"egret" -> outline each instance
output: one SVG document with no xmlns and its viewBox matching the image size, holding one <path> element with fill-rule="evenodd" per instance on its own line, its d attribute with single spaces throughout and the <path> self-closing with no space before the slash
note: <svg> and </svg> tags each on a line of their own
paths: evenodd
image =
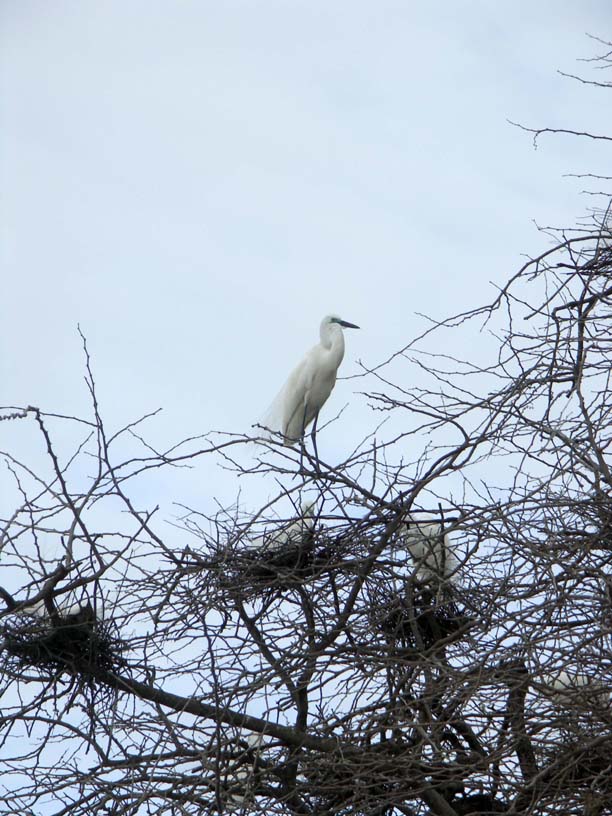
<svg viewBox="0 0 612 816">
<path fill-rule="evenodd" d="M 266 532 L 252 541 L 252 547 L 246 553 L 248 575 L 253 578 L 278 579 L 281 573 L 292 572 L 308 565 L 314 554 L 314 528 L 315 524 L 314 511 L 315 501 L 303 502 L 298 518 Z"/>
<path fill-rule="evenodd" d="M 539 681 L 542 687 L 542 692 L 553 701 L 560 704 L 582 703 L 589 702 L 603 708 L 608 707 L 610 703 L 610 696 L 609 691 L 602 682 L 594 679 L 582 673 L 564 670 L 559 670 L 553 673 L 542 674 Z"/>
<path fill-rule="evenodd" d="M 299 547 L 306 543 L 312 533 L 314 526 L 314 509 L 315 501 L 302 503 L 301 516 L 286 526 L 269 534 L 263 536 L 257 540 L 258 549 L 260 553 L 275 554 L 289 548 Z"/>
<path fill-rule="evenodd" d="M 246 764 L 236 763 L 229 771 L 226 781 L 228 792 L 227 804 L 230 809 L 243 807 L 252 794 L 252 785 L 257 759 L 263 740 L 263 735 L 253 733 L 246 736 L 247 748 L 243 753 L 243 757 L 247 759 Z"/>
<path fill-rule="evenodd" d="M 264 423 L 270 431 L 281 431 L 284 445 L 291 446 L 301 439 L 307 427 L 314 419 L 313 436 L 316 429 L 316 420 L 322 407 L 329 397 L 335 384 L 337 372 L 343 358 L 345 346 L 342 328 L 360 328 L 336 315 L 328 315 L 322 319 L 320 327 L 320 342 L 310 350 L 292 372 L 268 413 Z"/>
<path fill-rule="evenodd" d="M 448 534 L 444 534 L 442 525 L 436 523 L 422 522 L 409 522 L 404 537 L 404 542 L 417 567 L 417 577 L 424 582 L 429 582 L 433 579 L 440 581 L 447 581 L 456 573 L 460 563 L 452 551 Z"/>
<path fill-rule="evenodd" d="M 65 625 L 70 624 L 88 623 L 92 624 L 99 619 L 89 601 L 81 603 L 77 602 L 75 603 L 65 599 L 56 605 L 57 616 L 60 622 Z M 16 614 L 21 616 L 25 615 L 31 617 L 40 619 L 48 626 L 51 622 L 49 614 L 43 600 L 36 601 L 36 603 L 21 607 Z"/>
</svg>

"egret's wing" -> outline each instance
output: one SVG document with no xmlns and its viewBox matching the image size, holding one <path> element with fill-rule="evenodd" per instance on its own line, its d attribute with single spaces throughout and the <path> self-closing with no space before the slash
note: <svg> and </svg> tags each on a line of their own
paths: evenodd
<svg viewBox="0 0 612 816">
<path fill-rule="evenodd" d="M 257 424 L 266 429 L 269 433 L 267 438 L 271 438 L 271 434 L 282 433 L 290 440 L 299 438 L 303 416 L 299 417 L 300 426 L 298 432 L 294 434 L 294 427 L 298 413 L 303 407 L 306 388 L 304 373 L 308 358 L 304 358 L 294 369 L 264 415 Z"/>
<path fill-rule="evenodd" d="M 442 525 L 436 523 L 418 522 L 411 525 L 406 532 L 404 539 L 406 546 L 417 566 L 417 573 L 423 580 L 433 576 L 445 579 L 454 577 L 459 567 L 459 562 L 453 551 L 451 542 L 448 535 L 443 533 Z"/>
<path fill-rule="evenodd" d="M 302 504 L 301 515 L 281 528 L 260 537 L 254 542 L 257 550 L 262 553 L 276 554 L 287 547 L 301 546 L 314 527 L 315 522 L 314 515 L 314 501 L 307 501 Z"/>
<path fill-rule="evenodd" d="M 303 432 L 313 419 L 315 414 L 307 404 L 313 376 L 312 365 L 312 352 L 308 353 L 294 370 L 287 381 L 283 407 L 283 430 L 285 437 L 285 444 L 293 444 L 302 436 Z"/>
<path fill-rule="evenodd" d="M 282 432 L 283 408 L 285 397 L 285 393 L 287 388 L 288 382 L 286 382 L 276 396 L 266 411 L 256 424 L 259 426 L 259 430 L 263 430 L 264 438 L 269 439 L 273 434 Z"/>
</svg>

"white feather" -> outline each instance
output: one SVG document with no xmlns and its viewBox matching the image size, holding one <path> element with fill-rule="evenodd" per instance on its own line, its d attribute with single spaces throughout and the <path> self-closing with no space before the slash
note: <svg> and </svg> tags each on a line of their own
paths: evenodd
<svg viewBox="0 0 612 816">
<path fill-rule="evenodd" d="M 564 670 L 559 670 L 555 672 L 540 675 L 539 681 L 542 685 L 541 691 L 553 701 L 561 704 L 590 702 L 601 707 L 607 707 L 610 703 L 610 693 L 603 683 L 582 673 Z"/>
<path fill-rule="evenodd" d="M 448 534 L 443 534 L 443 529 L 440 524 L 427 522 L 410 522 L 407 527 L 403 540 L 414 561 L 417 568 L 417 577 L 424 582 L 433 579 L 446 581 L 453 578 L 459 566 L 459 562 L 452 550 Z"/>
<path fill-rule="evenodd" d="M 56 604 L 56 607 L 59 618 L 66 618 L 84 613 L 91 608 L 88 603 L 71 602 L 68 598 Z M 23 607 L 15 613 L 20 616 L 24 615 L 39 618 L 44 621 L 50 621 L 49 616 L 44 601 L 41 600 L 33 604 Z M 99 613 L 95 616 L 100 619 Z"/>
<path fill-rule="evenodd" d="M 292 522 L 287 526 L 270 534 L 265 534 L 256 540 L 255 545 L 258 550 L 262 553 L 276 553 L 290 546 L 300 546 L 308 536 L 314 527 L 314 502 L 306 502 L 302 504 L 301 512 L 301 516 Z"/>
<path fill-rule="evenodd" d="M 254 771 L 255 757 L 252 761 L 241 765 L 234 770 L 230 769 L 229 774 L 226 778 L 226 784 L 229 792 L 226 800 L 227 806 L 231 809 L 236 809 L 241 807 L 251 798 L 251 793 L 249 789 L 250 781 Z M 263 735 L 251 733 L 247 735 L 246 740 L 250 750 L 260 749 L 263 741 Z"/>
<path fill-rule="evenodd" d="M 286 446 L 294 445 L 303 435 L 304 431 L 315 418 L 329 397 L 335 385 L 337 371 L 343 359 L 345 346 L 342 327 L 359 328 L 334 315 L 325 316 L 320 325 L 320 342 L 311 348 L 290 374 L 286 382 L 259 424 L 272 433 L 280 433 Z"/>
</svg>

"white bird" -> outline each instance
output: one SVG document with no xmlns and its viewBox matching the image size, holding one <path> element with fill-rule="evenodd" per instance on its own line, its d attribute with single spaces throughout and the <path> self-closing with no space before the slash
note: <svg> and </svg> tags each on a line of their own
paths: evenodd
<svg viewBox="0 0 612 816">
<path fill-rule="evenodd" d="M 260 553 L 274 554 L 282 551 L 286 548 L 299 547 L 307 540 L 314 527 L 314 509 L 315 501 L 302 503 L 300 516 L 288 525 L 270 534 L 265 534 L 257 540 L 256 545 Z"/>
<path fill-rule="evenodd" d="M 320 342 L 311 349 L 293 371 L 264 419 L 263 423 L 270 431 L 278 431 L 282 433 L 284 445 L 291 446 L 301 439 L 305 430 L 312 421 L 316 419 L 322 407 L 329 397 L 335 384 L 337 371 L 343 359 L 345 347 L 342 328 L 360 328 L 334 315 L 329 315 L 323 318 L 320 327 Z"/>
<path fill-rule="evenodd" d="M 554 702 L 561 704 L 582 703 L 588 702 L 601 707 L 608 707 L 610 703 L 610 692 L 601 681 L 592 678 L 582 673 L 564 670 L 559 670 L 553 673 L 547 673 L 540 675 L 539 682 L 541 686 L 541 691 Z"/>
<path fill-rule="evenodd" d="M 35 617 L 43 619 L 48 619 L 48 614 L 43 600 L 39 600 L 38 602 L 24 606 L 17 610 L 16 610 L 15 614 L 21 617 L 22 616 Z"/>
<path fill-rule="evenodd" d="M 71 624 L 84 622 L 93 623 L 96 619 L 100 619 L 89 602 L 81 603 L 75 603 L 65 599 L 56 605 L 58 618 L 62 622 Z M 50 624 L 50 618 L 45 605 L 44 601 L 41 600 L 33 604 L 22 607 L 17 613 L 20 617 L 24 615 L 40 619 L 48 625 Z"/>
<path fill-rule="evenodd" d="M 417 577 L 424 582 L 434 579 L 438 581 L 447 581 L 455 575 L 459 566 L 459 561 L 452 551 L 448 534 L 444 534 L 442 525 L 437 523 L 421 522 L 409 522 L 403 538 L 404 542 L 417 567 Z"/>
<path fill-rule="evenodd" d="M 252 779 L 254 774 L 257 756 L 262 745 L 263 739 L 263 735 L 259 734 L 249 734 L 246 738 L 248 749 L 244 752 L 249 755 L 247 763 L 230 768 L 226 780 L 226 784 L 228 791 L 227 804 L 230 809 L 242 808 L 252 795 Z"/>
</svg>

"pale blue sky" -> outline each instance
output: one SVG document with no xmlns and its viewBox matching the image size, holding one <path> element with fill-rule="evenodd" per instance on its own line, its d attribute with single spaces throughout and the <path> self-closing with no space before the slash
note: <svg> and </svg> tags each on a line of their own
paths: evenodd
<svg viewBox="0 0 612 816">
<path fill-rule="evenodd" d="M 31 404 L 63 413 L 81 413 L 88 407 L 77 322 L 88 337 L 103 412 L 111 425 L 161 406 L 165 409 L 151 433 L 160 442 L 213 429 L 242 432 L 263 413 L 295 363 L 316 340 L 320 318 L 332 310 L 363 327 L 349 336 L 343 374 L 355 373 L 357 358 L 375 364 L 400 347 L 423 326 L 415 311 L 440 317 L 491 297 L 490 281 L 501 283 L 520 263 L 522 253 L 535 254 L 546 244 L 532 223 L 571 226 L 592 202 L 579 194 L 583 182 L 561 178 L 565 172 L 606 172 L 610 153 L 602 146 L 565 137 L 545 138 L 536 152 L 529 137 L 505 121 L 612 132 L 612 109 L 603 93 L 561 78 L 556 71 L 587 71 L 575 60 L 598 53 L 586 32 L 609 38 L 609 2 L 399 2 L 242 1 L 6 0 L 0 8 L 0 258 L 3 292 L 0 305 L 2 404 Z M 355 398 L 329 444 L 351 448 L 375 424 L 362 402 Z M 0 448 L 29 445 L 27 428 L 1 423 Z M 210 481 L 231 493 L 232 484 L 200 470 L 184 488 L 193 500 Z M 328 408 L 331 415 L 351 399 L 351 381 L 338 384 Z"/>
</svg>

